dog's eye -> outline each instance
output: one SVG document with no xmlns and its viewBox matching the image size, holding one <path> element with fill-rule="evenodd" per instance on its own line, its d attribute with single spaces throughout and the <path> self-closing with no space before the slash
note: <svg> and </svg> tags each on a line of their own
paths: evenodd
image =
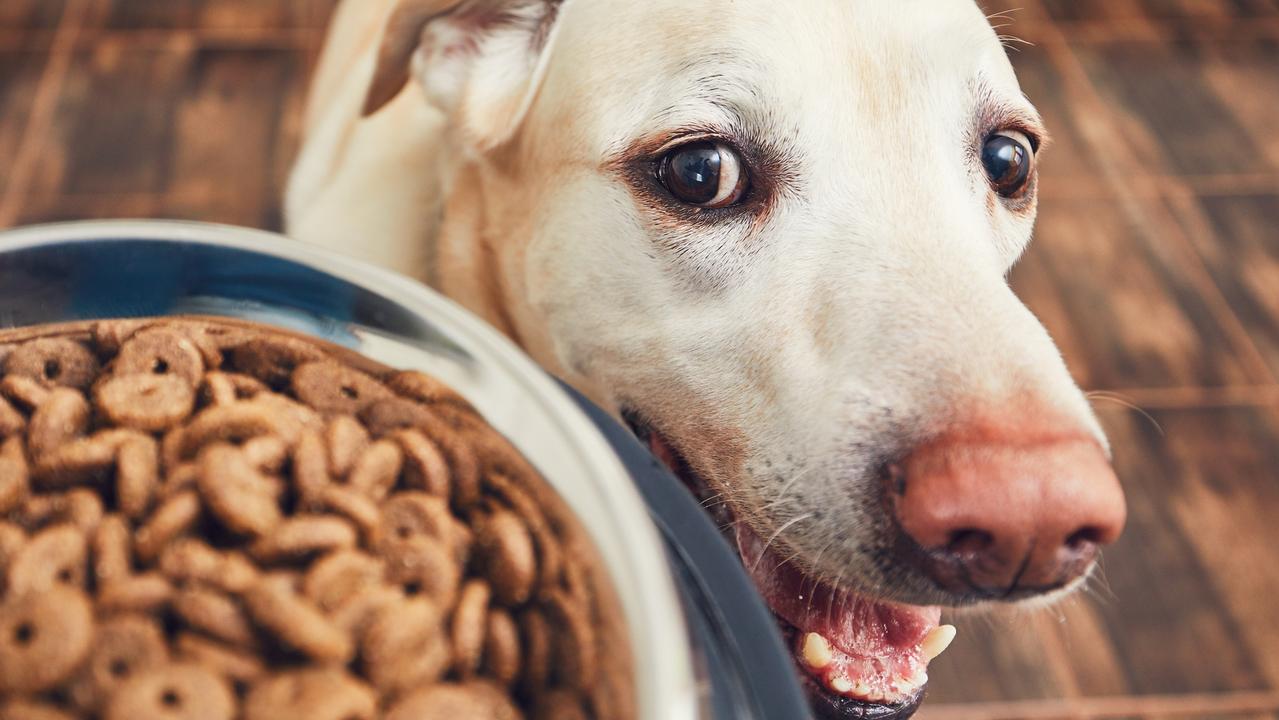
<svg viewBox="0 0 1279 720">
<path fill-rule="evenodd" d="M 698 207 L 721 208 L 736 204 L 742 199 L 747 188 L 747 174 L 737 153 L 725 144 L 709 141 L 699 141 L 675 148 L 662 158 L 658 170 L 658 178 L 665 188 L 678 200 Z"/>
<path fill-rule="evenodd" d="M 982 151 L 982 161 L 986 172 L 994 188 L 999 195 L 1010 198 L 1017 197 L 1025 188 L 1033 167 L 1034 155 L 1029 139 L 1022 133 L 1006 129 L 988 137 Z"/>
</svg>

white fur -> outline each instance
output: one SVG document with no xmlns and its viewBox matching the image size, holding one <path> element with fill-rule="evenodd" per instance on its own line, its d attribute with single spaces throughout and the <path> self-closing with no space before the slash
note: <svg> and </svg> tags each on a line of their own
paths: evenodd
<svg viewBox="0 0 1279 720">
<path fill-rule="evenodd" d="M 931 601 L 927 583 L 882 561 L 890 529 L 877 503 L 876 469 L 917 442 L 970 416 L 1030 402 L 1105 441 L 1046 331 L 1007 287 L 1005 276 L 1030 239 L 1034 212 L 994 201 L 976 153 L 982 138 L 972 135 L 984 95 L 1034 118 L 994 32 L 974 3 L 951 0 L 698 0 L 566 0 L 544 51 L 531 49 L 532 20 L 483 32 L 476 53 L 440 58 L 464 28 L 445 17 L 428 26 L 414 71 L 416 85 L 373 118 L 357 120 L 376 47 L 341 43 L 350 72 L 321 78 L 312 124 L 290 188 L 287 216 L 291 233 L 426 279 L 517 338 L 537 360 L 609 408 L 634 407 L 683 448 L 691 463 L 763 534 L 796 518 L 779 540 L 815 573 L 907 601 Z M 638 140 L 685 126 L 726 124 L 725 106 L 735 107 L 795 159 L 795 180 L 762 224 L 743 216 L 714 226 L 672 225 L 654 214 L 609 162 Z M 342 33 L 365 33 L 384 21 L 385 10 L 354 13 L 348 0 Z M 507 0 L 534 21 L 542 2 Z M 694 99 L 708 90 L 719 104 Z"/>
</svg>

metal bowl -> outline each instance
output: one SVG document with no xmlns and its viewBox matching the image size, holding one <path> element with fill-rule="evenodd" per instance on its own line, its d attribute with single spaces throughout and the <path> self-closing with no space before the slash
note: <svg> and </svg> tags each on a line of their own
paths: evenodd
<svg viewBox="0 0 1279 720">
<path fill-rule="evenodd" d="M 634 661 L 638 717 L 647 720 L 689 720 L 704 716 L 685 616 L 661 540 L 623 466 L 597 428 L 555 382 L 496 331 L 441 295 L 401 276 L 265 232 L 216 225 L 153 221 L 104 221 L 37 226 L 0 233 L 0 327 L 86 319 L 181 314 L 219 315 L 253 320 L 304 332 L 345 346 L 392 366 L 429 372 L 451 384 L 524 453 L 580 517 L 609 567 L 628 624 Z"/>
</svg>

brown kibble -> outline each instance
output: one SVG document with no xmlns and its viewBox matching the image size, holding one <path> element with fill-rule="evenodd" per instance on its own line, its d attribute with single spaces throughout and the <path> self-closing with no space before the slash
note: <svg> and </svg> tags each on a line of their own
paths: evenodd
<svg viewBox="0 0 1279 720">
<path fill-rule="evenodd" d="M 0 720 L 78 720 L 68 713 L 50 704 L 25 698 L 12 698 L 0 704 Z"/>
<path fill-rule="evenodd" d="M 90 408 L 88 402 L 80 392 L 75 389 L 60 387 L 51 391 L 43 403 L 37 407 L 32 416 L 28 430 L 28 447 L 33 456 L 40 457 L 82 435 L 86 432 L 90 415 Z"/>
<path fill-rule="evenodd" d="M 157 622 L 142 615 L 121 615 L 106 620 L 98 625 L 87 662 L 80 670 L 70 689 L 70 694 L 75 704 L 83 710 L 94 711 L 101 707 L 123 683 L 138 673 L 158 668 L 168 663 L 168 646 Z"/>
<path fill-rule="evenodd" d="M 63 493 L 51 493 L 39 495 L 29 495 L 17 515 L 19 520 L 31 530 L 59 523 L 69 523 L 88 535 L 95 530 L 103 515 L 104 511 L 100 498 L 94 491 L 84 488 L 79 488 Z"/>
<path fill-rule="evenodd" d="M 399 492 L 382 504 L 382 511 L 384 530 L 388 538 L 407 539 L 416 536 L 426 536 L 445 541 L 451 546 L 455 540 L 453 529 L 454 522 L 446 501 L 422 492 Z"/>
<path fill-rule="evenodd" d="M 0 439 L 19 434 L 26 428 L 27 421 L 25 417 L 7 400 L 2 396 L 0 396 Z"/>
<path fill-rule="evenodd" d="M 328 612 L 337 608 L 365 589 L 380 584 L 383 578 L 384 566 L 382 561 L 358 550 L 345 549 L 333 552 L 319 559 L 310 567 L 303 581 L 303 594 L 322 611 Z"/>
<path fill-rule="evenodd" d="M 537 563 L 532 539 L 525 524 L 513 512 L 497 509 L 479 519 L 476 524 L 476 540 L 485 576 L 491 585 L 498 602 L 510 607 L 521 605 L 529 600 L 537 576 Z"/>
<path fill-rule="evenodd" d="M 441 607 L 450 607 L 456 598 L 462 574 L 462 567 L 454 561 L 449 550 L 439 540 L 425 536 L 414 536 L 405 539 L 397 538 L 388 539 L 379 547 L 379 553 L 386 561 L 386 581 L 403 588 L 407 594 L 425 597 Z"/>
<path fill-rule="evenodd" d="M 34 409 L 43 403 L 49 394 L 49 389 L 36 380 L 25 376 L 11 374 L 0 380 L 0 394 L 16 403 L 21 407 L 29 411 Z"/>
<path fill-rule="evenodd" d="M 323 353 L 313 345 L 300 339 L 279 335 L 245 334 L 240 343 L 224 349 L 228 364 L 276 389 L 284 388 L 288 383 L 294 370 L 305 363 L 324 359 Z"/>
<path fill-rule="evenodd" d="M 382 584 L 374 584 L 360 590 L 329 612 L 329 617 L 335 626 L 347 632 L 354 638 L 364 638 L 370 624 L 386 609 L 404 602 L 406 597 L 401 590 Z"/>
<path fill-rule="evenodd" d="M 392 437 L 400 444 L 405 456 L 405 483 L 407 487 L 422 490 L 432 495 L 447 498 L 450 492 L 450 474 L 448 462 L 437 445 L 416 429 L 407 429 L 394 432 Z"/>
<path fill-rule="evenodd" d="M 524 657 L 523 673 L 519 684 L 525 694 L 535 695 L 548 685 L 551 667 L 551 632 L 544 616 L 539 610 L 529 609 L 520 614 L 519 621 Z"/>
<path fill-rule="evenodd" d="M 257 638 L 252 626 L 240 605 L 227 595 L 207 588 L 189 588 L 178 592 L 172 602 L 172 610 L 191 628 L 242 648 L 252 648 L 257 646 Z"/>
<path fill-rule="evenodd" d="M 183 632 L 177 636 L 174 645 L 175 652 L 180 659 L 203 666 L 230 680 L 243 683 L 252 681 L 267 673 L 262 660 L 256 654 L 209 639 L 193 633 Z"/>
<path fill-rule="evenodd" d="M 377 500 L 383 499 L 396 484 L 403 464 L 403 454 L 398 444 L 388 440 L 380 440 L 373 443 L 357 461 L 351 470 L 347 482 L 349 486 Z"/>
<path fill-rule="evenodd" d="M 453 649 L 454 670 L 463 678 L 471 676 L 477 670 L 483 653 L 489 602 L 492 593 L 487 583 L 479 580 L 469 580 L 463 587 L 451 621 L 451 634 Z"/>
<path fill-rule="evenodd" d="M 244 602 L 250 613 L 258 624 L 288 646 L 316 661 L 345 663 L 350 661 L 354 653 L 354 648 L 350 637 L 326 618 L 315 605 L 296 593 L 289 577 L 277 576 L 265 576 L 253 587 L 245 593 Z"/>
<path fill-rule="evenodd" d="M 32 474 L 35 484 L 45 489 L 54 489 L 101 479 L 107 475 L 115 465 L 118 448 L 121 442 L 136 435 L 133 431 L 113 430 L 104 430 L 92 436 L 80 439 L 55 447 L 37 458 Z"/>
<path fill-rule="evenodd" d="M 208 447 L 201 453 L 199 461 L 201 471 L 196 483 L 201 495 L 210 510 L 227 529 L 237 533 L 258 536 L 268 532 L 281 522 L 282 514 L 276 499 L 272 483 L 255 468 L 239 450 L 231 446 L 219 443 Z"/>
<path fill-rule="evenodd" d="M 413 598 L 386 605 L 377 611 L 365 631 L 361 647 L 365 674 L 378 689 L 385 693 L 395 693 L 433 682 L 441 677 L 450 662 L 450 649 L 442 629 L 443 619 L 435 605 L 423 598 Z"/>
<path fill-rule="evenodd" d="M 242 401 L 229 405 L 213 406 L 197 414 L 183 432 L 181 454 L 183 458 L 194 457 L 201 449 L 210 444 L 235 443 L 243 442 L 262 435 L 276 435 L 284 437 L 288 430 L 283 419 L 273 415 L 264 405 L 251 401 Z"/>
<path fill-rule="evenodd" d="M 132 573 L 130 554 L 131 534 L 127 521 L 119 515 L 112 514 L 104 517 L 95 530 L 91 539 L 94 577 L 99 584 L 106 584 L 126 577 Z"/>
<path fill-rule="evenodd" d="M 123 442 L 118 449 L 116 472 L 116 499 L 121 512 L 131 519 L 139 519 L 146 513 L 159 486 L 159 444 L 150 436 L 139 436 Z"/>
<path fill-rule="evenodd" d="M 140 330 L 152 324 L 154 320 L 140 319 L 111 319 L 94 322 L 90 329 L 90 334 L 94 343 L 101 351 L 113 354 L 118 353 L 123 343 Z"/>
<path fill-rule="evenodd" d="M 299 495 L 307 502 L 315 502 L 322 491 L 332 483 L 329 467 L 328 454 L 321 435 L 315 432 L 305 432 L 300 437 L 293 454 L 293 470 L 295 486 Z"/>
<path fill-rule="evenodd" d="M 471 406 L 462 396 L 446 384 L 431 376 L 417 371 L 402 371 L 393 374 L 387 381 L 387 385 L 395 392 L 400 395 L 419 402 L 431 404 L 442 403 L 454 404 L 469 410 Z"/>
<path fill-rule="evenodd" d="M 15 436 L 0 443 L 0 515 L 6 515 L 22 505 L 29 493 L 30 477 L 29 468 L 21 437 Z"/>
<path fill-rule="evenodd" d="M 345 477 L 369 445 L 370 439 L 368 432 L 359 421 L 349 415 L 338 415 L 330 419 L 325 431 L 324 441 L 329 451 L 329 467 L 336 476 Z"/>
<path fill-rule="evenodd" d="M 201 540 L 185 538 L 167 546 L 159 558 L 159 566 L 162 573 L 174 582 L 202 584 L 228 593 L 240 594 L 259 580 L 258 568 L 240 552 L 216 550 Z"/>
<path fill-rule="evenodd" d="M 241 400 L 249 399 L 260 393 L 270 391 L 265 385 L 253 377 L 231 373 L 211 372 L 205 375 L 202 391 L 205 398 L 210 405 L 229 405 Z"/>
<path fill-rule="evenodd" d="M 138 673 L 121 685 L 110 701 L 103 716 L 103 720 L 232 720 L 235 715 L 235 698 L 226 681 L 211 670 L 194 664 L 175 664 Z"/>
<path fill-rule="evenodd" d="M 375 379 L 359 370 L 330 361 L 304 363 L 293 372 L 291 383 L 295 395 L 303 402 L 326 414 L 355 414 L 371 403 L 392 396 L 391 391 Z"/>
<path fill-rule="evenodd" d="M 286 673 L 262 680 L 251 689 L 245 702 L 245 720 L 374 720 L 377 716 L 377 697 L 369 686 L 339 669 L 313 669 Z M 450 720 L 464 720 L 460 716 Z"/>
<path fill-rule="evenodd" d="M 376 503 L 365 495 L 349 488 L 335 485 L 330 485 L 323 488 L 315 502 L 318 507 L 345 517 L 357 526 L 364 538 L 366 544 L 372 546 L 377 545 L 381 538 L 381 511 Z"/>
<path fill-rule="evenodd" d="M 488 720 L 523 720 L 523 716 L 503 691 L 490 683 L 483 681 L 473 681 L 459 684 L 444 683 L 418 689 L 407 695 L 393 706 L 386 716 L 386 720 L 457 720 L 461 718 L 472 718 Z"/>
<path fill-rule="evenodd" d="M 64 387 L 83 390 L 89 387 L 99 372 L 99 363 L 92 353 L 79 343 L 67 338 L 40 338 L 20 344 L 5 360 L 5 372 L 12 377 L 24 377 L 35 381 L 46 387 Z"/>
<path fill-rule="evenodd" d="M 190 416 L 195 406 L 195 392 L 186 380 L 174 374 L 129 374 L 111 377 L 97 386 L 94 395 L 97 406 L 104 417 L 117 426 L 134 429 L 145 432 L 163 432 L 173 427 Z"/>
<path fill-rule="evenodd" d="M 351 524 L 341 518 L 325 515 L 297 515 L 284 520 L 269 532 L 258 539 L 249 549 L 250 554 L 263 563 L 273 563 L 288 559 L 294 559 L 354 546 L 357 540 L 356 533 Z"/>
<path fill-rule="evenodd" d="M 164 548 L 175 539 L 190 530 L 199 518 L 201 510 L 200 498 L 194 491 L 188 490 L 178 493 L 161 504 L 142 527 L 138 529 L 134 537 L 134 550 L 139 559 L 148 563 L 154 560 Z"/>
<path fill-rule="evenodd" d="M 550 593 L 544 606 L 545 615 L 554 638 L 551 660 L 560 684 L 583 690 L 588 689 L 594 683 L 598 667 L 596 639 L 588 609 L 564 592 L 557 590 Z"/>
<path fill-rule="evenodd" d="M 47 591 L 56 584 L 84 587 L 87 561 L 87 546 L 84 534 L 73 525 L 63 524 L 45 529 L 30 538 L 12 561 L 8 570 L 8 586 L 10 594 L 17 595 L 28 593 L 39 594 Z"/>
<path fill-rule="evenodd" d="M 521 650 L 519 628 L 509 613 L 498 609 L 491 609 L 488 614 L 484 643 L 482 669 L 483 673 L 504 686 L 510 686 L 519 675 L 521 664 Z"/>
<path fill-rule="evenodd" d="M 246 459 L 251 465 L 265 473 L 279 473 L 289 453 L 289 446 L 280 437 L 267 435 L 268 436 L 259 436 L 245 442 L 241 449 Z"/>
<path fill-rule="evenodd" d="M 182 380 L 189 388 L 193 388 L 199 383 L 204 372 L 203 356 L 192 340 L 176 330 L 163 327 L 155 327 L 138 332 L 122 344 L 111 369 L 115 376 L 138 375 L 169 376 Z"/>
<path fill-rule="evenodd" d="M 93 637 L 93 621 L 91 604 L 81 589 L 56 584 L 43 593 L 11 594 L 0 607 L 0 695 L 35 693 L 53 688 L 69 676 L 88 654 Z"/>
<path fill-rule="evenodd" d="M 590 720 L 590 718 L 582 707 L 582 703 L 577 694 L 566 690 L 557 689 L 548 692 L 538 698 L 532 718 L 536 720 Z"/>
<path fill-rule="evenodd" d="M 27 535 L 20 526 L 0 520 L 0 597 L 3 597 L 7 582 L 8 569 L 11 564 L 27 541 Z"/>
<path fill-rule="evenodd" d="M 174 595 L 174 589 L 166 579 L 157 573 L 150 572 L 110 581 L 99 586 L 97 599 L 99 609 L 109 612 L 133 612 L 142 613 L 158 611 L 168 605 Z"/>
</svg>

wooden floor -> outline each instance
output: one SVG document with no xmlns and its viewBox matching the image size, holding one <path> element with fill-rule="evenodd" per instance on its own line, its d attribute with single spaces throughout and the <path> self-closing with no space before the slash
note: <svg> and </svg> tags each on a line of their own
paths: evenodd
<svg viewBox="0 0 1279 720">
<path fill-rule="evenodd" d="M 984 3 L 990 13 L 1020 6 L 994 20 L 1032 46 L 1009 40 L 1024 88 L 1045 114 L 1055 139 L 1044 159 L 1043 198 L 1036 245 L 1015 272 L 1015 285 L 1056 337 L 1081 383 L 1092 392 L 1113 441 L 1131 506 L 1130 529 L 1106 558 L 1105 581 L 1074 601 L 1046 612 L 959 618 L 960 638 L 935 666 L 927 720 L 1019 718 L 1279 719 L 1279 0 L 1003 0 Z M 192 218 L 275 228 L 280 222 L 277 201 L 294 146 L 307 77 L 331 0 L 0 0 L 0 226 L 73 218 L 143 216 Z"/>
</svg>

